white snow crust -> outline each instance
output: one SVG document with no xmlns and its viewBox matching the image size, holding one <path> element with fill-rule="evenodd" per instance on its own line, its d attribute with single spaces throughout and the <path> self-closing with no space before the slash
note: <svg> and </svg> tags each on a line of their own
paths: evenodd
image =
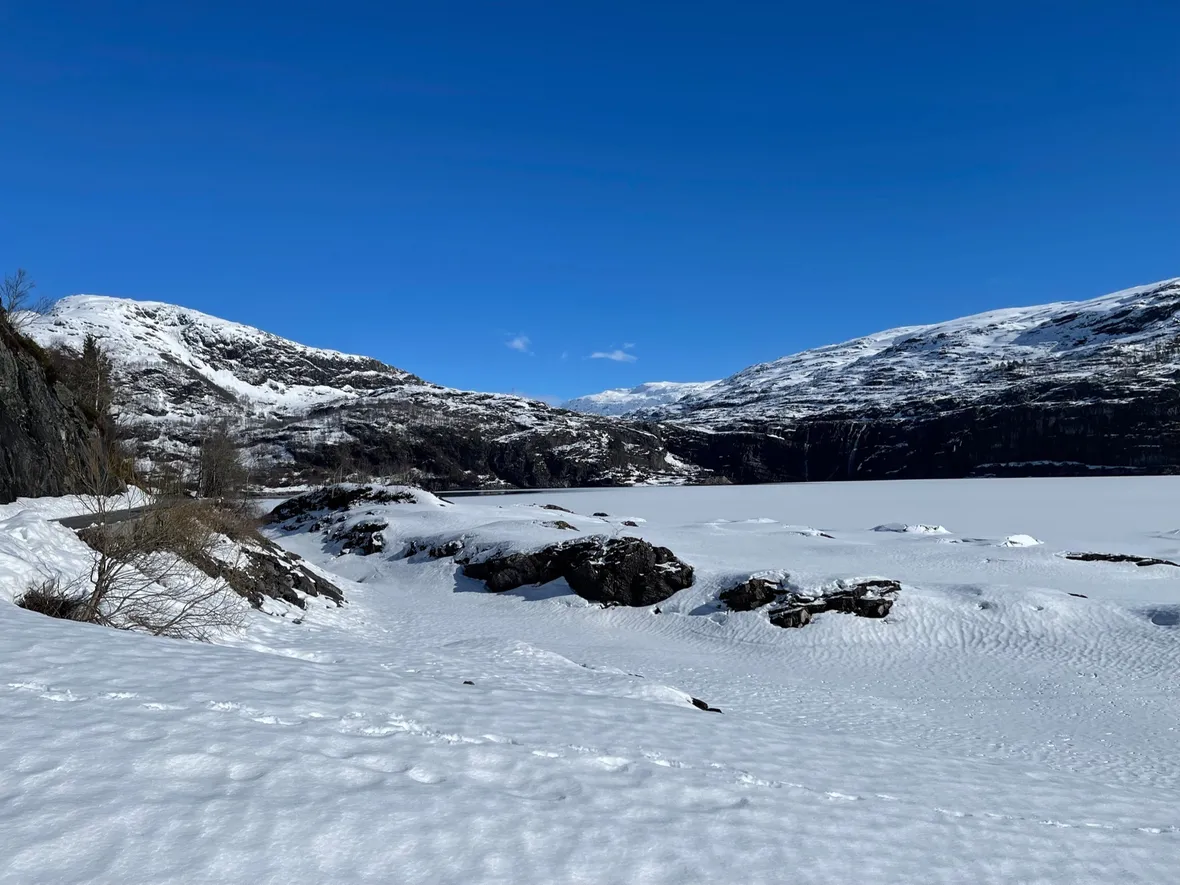
<svg viewBox="0 0 1180 885">
<path fill-rule="evenodd" d="M 1066 560 L 1062 552 L 1083 550 L 1180 559 L 1179 477 L 864 483 L 745 487 L 645 488 L 358 506 L 343 519 L 387 521 L 385 554 L 337 555 L 323 532 L 273 530 L 276 540 L 338 577 L 350 601 L 340 610 L 309 599 L 306 613 L 253 614 L 248 630 L 220 645 L 192 644 L 56 621 L 0 603 L 0 834 L 2 883 L 669 883 L 1169 883 L 1180 865 L 1180 568 Z M 654 609 L 599 608 L 556 584 L 494 595 L 460 574 L 452 559 L 400 558 L 405 544 L 426 538 L 523 549 L 596 533 L 638 535 L 669 547 L 696 569 L 697 583 Z M 853 578 L 892 577 L 904 586 L 890 617 L 873 621 L 829 611 L 798 631 L 774 628 L 762 612 L 727 613 L 716 603 L 719 590 L 752 574 L 778 575 L 800 589 L 824 589 Z M 0 525 L 0 581 L 11 581 L 29 549 L 70 548 L 69 533 L 25 508 Z M 949 533 L 873 531 L 888 523 L 952 527 Z M 703 698 L 723 714 L 692 708 L 689 697 Z M 1001 546 L 1026 533 L 1041 545 Z M 544 525 L 561 518 L 578 532 Z"/>
</svg>

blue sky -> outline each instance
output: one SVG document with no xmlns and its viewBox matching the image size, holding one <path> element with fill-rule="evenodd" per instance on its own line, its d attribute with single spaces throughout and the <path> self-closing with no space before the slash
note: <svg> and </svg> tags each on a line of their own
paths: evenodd
<svg viewBox="0 0 1180 885">
<path fill-rule="evenodd" d="M 795 351 L 896 325 L 935 321 L 989 308 L 1093 296 L 1180 273 L 1180 3 L 1152 2 L 515 3 L 75 2 L 0 2 L 0 267 L 28 267 L 46 295 L 92 292 L 177 302 L 317 345 L 372 355 L 441 383 L 559 398 L 649 380 L 704 380 Z"/>
</svg>

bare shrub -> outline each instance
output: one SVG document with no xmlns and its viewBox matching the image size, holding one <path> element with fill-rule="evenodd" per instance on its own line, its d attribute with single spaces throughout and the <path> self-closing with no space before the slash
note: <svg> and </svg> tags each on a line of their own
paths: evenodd
<svg viewBox="0 0 1180 885">
<path fill-rule="evenodd" d="M 78 534 L 93 550 L 87 591 L 75 617 L 79 620 L 125 629 L 138 629 L 157 635 L 206 640 L 220 632 L 240 626 L 244 611 L 240 599 L 225 582 L 200 570 L 195 564 L 224 558 L 218 556 L 221 537 L 208 518 L 208 508 L 200 502 L 181 497 L 159 497 L 148 508 L 136 509 L 129 504 L 113 505 L 110 494 L 129 466 L 118 448 L 95 435 L 87 461 L 87 493 L 82 497 L 95 523 Z"/>
<path fill-rule="evenodd" d="M 207 425 L 202 429 L 198 455 L 197 489 L 199 497 L 217 499 L 236 504 L 244 500 L 248 474 L 242 460 L 239 446 L 232 433 L 227 422 L 223 420 Z"/>
<path fill-rule="evenodd" d="M 33 297 L 36 284 L 23 268 L 10 275 L 6 275 L 0 283 L 0 313 L 4 314 L 10 326 L 18 332 L 24 332 L 35 315 L 47 313 L 53 303 L 51 299 Z"/>
<path fill-rule="evenodd" d="M 79 616 L 85 599 L 84 592 L 77 582 L 64 583 L 60 577 L 54 575 L 32 583 L 15 602 L 18 607 L 51 617 L 68 620 L 82 620 Z"/>
</svg>

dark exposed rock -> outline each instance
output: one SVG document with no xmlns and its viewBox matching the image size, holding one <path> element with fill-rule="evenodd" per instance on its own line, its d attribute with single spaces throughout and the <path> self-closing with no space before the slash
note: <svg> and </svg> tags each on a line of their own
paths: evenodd
<svg viewBox="0 0 1180 885">
<path fill-rule="evenodd" d="M 706 702 L 692 696 L 691 701 L 692 705 L 698 709 L 709 712 L 723 713 L 720 709 L 711 706 Z"/>
<path fill-rule="evenodd" d="M 623 537 L 571 546 L 574 551 L 572 561 L 564 576 L 575 593 L 589 601 L 630 606 L 645 606 L 664 601 L 675 593 L 693 585 L 693 568 L 682 562 L 667 548 L 655 546 L 639 538 Z"/>
<path fill-rule="evenodd" d="M 299 495 L 275 507 L 268 516 L 270 522 L 280 522 L 326 510 L 345 510 L 360 502 L 377 504 L 390 503 L 415 503 L 417 499 L 412 492 L 402 489 L 390 489 L 379 486 L 344 484 L 337 484 Z"/>
<path fill-rule="evenodd" d="M 562 577 L 565 566 L 559 545 L 531 553 L 514 553 L 503 556 L 493 557 L 477 563 L 468 563 L 463 568 L 463 573 L 467 576 L 484 582 L 490 592 L 502 592 L 528 585 L 544 584 Z"/>
<path fill-rule="evenodd" d="M 860 582 L 853 585 L 823 596 L 814 603 L 808 603 L 807 607 L 815 614 L 824 611 L 835 611 L 849 613 L 868 618 L 883 618 L 889 614 L 893 603 L 893 596 L 900 592 L 901 586 L 897 581 L 879 579 Z"/>
<path fill-rule="evenodd" d="M 369 520 L 356 523 L 346 528 L 337 529 L 330 535 L 331 539 L 341 543 L 341 553 L 355 553 L 365 556 L 383 552 L 385 548 L 384 530 L 388 528 L 388 524 L 383 520 Z"/>
<path fill-rule="evenodd" d="M 610 517 L 608 513 L 603 512 L 593 512 L 592 516 L 600 518 L 605 518 Z"/>
<path fill-rule="evenodd" d="M 630 520 L 624 520 L 621 524 L 627 527 L 638 527 L 638 523 L 634 521 Z"/>
<path fill-rule="evenodd" d="M 1178 563 L 1164 559 L 1126 554 L 1092 553 L 1065 553 L 1065 559 L 1088 562 L 1131 563 L 1141 567 L 1161 565 L 1176 567 L 1180 567 Z"/>
<path fill-rule="evenodd" d="M 469 680 L 464 680 L 462 684 L 465 685 L 472 685 L 472 687 L 475 683 L 473 681 Z"/>
<path fill-rule="evenodd" d="M 573 511 L 555 504 L 545 504 L 541 505 L 541 509 L 556 511 L 572 514 Z"/>
<path fill-rule="evenodd" d="M 443 544 L 434 546 L 427 551 L 427 555 L 432 559 L 438 559 L 457 556 L 464 549 L 464 542 L 460 539 L 454 539 Z"/>
<path fill-rule="evenodd" d="M 1084 594 L 1073 592 L 1069 592 L 1068 595 L 1079 598 L 1089 598 Z"/>
<path fill-rule="evenodd" d="M 546 527 L 562 530 L 573 531 L 578 531 L 577 527 L 564 520 L 557 520 L 545 522 L 542 524 Z"/>
<path fill-rule="evenodd" d="M 93 423 L 79 407 L 73 394 L 53 377 L 49 360 L 41 348 L 14 332 L 0 313 L 0 505 L 22 496 L 62 495 L 79 491 L 85 456 Z"/>
<path fill-rule="evenodd" d="M 719 598 L 731 611 L 749 611 L 766 605 L 774 601 L 784 590 L 783 586 L 778 582 L 763 578 L 751 577 L 750 579 L 720 593 Z"/>
<path fill-rule="evenodd" d="M 236 566 L 210 558 L 194 561 L 195 565 L 210 576 L 222 578 L 236 592 L 256 608 L 260 608 L 267 597 L 279 600 L 301 608 L 306 608 L 306 597 L 325 597 L 339 606 L 344 602 L 343 592 L 328 580 L 312 572 L 301 558 L 284 550 L 271 542 L 263 540 L 258 546 L 242 545 L 244 564 Z"/>
<path fill-rule="evenodd" d="M 737 482 L 996 476 L 1159 474 L 1180 472 L 1180 393 L 1176 328 L 1180 312 L 1180 280 L 1174 279 L 1089 302 L 1041 307 L 1022 314 L 1020 334 L 980 349 L 978 335 L 995 336 L 995 318 L 987 315 L 892 336 L 884 332 L 871 348 L 856 340 L 750 367 L 680 401 L 639 411 L 645 420 L 660 421 L 671 454 Z"/>
<path fill-rule="evenodd" d="M 886 579 L 875 579 L 846 584 L 826 594 L 809 594 L 789 589 L 782 583 L 760 578 L 752 578 L 722 593 L 720 598 L 734 611 L 744 611 L 773 603 L 774 607 L 768 611 L 768 618 L 775 626 L 790 628 L 806 626 L 814 616 L 829 611 L 842 612 L 868 618 L 884 618 L 890 613 L 895 596 L 900 592 L 901 586 L 898 582 Z"/>
<path fill-rule="evenodd" d="M 469 562 L 463 567 L 465 575 L 485 582 L 490 591 L 499 592 L 527 585 L 543 584 L 561 578 L 565 579 L 573 591 L 583 598 L 608 605 L 644 606 L 664 601 L 675 593 L 692 585 L 694 571 L 666 548 L 656 546 L 637 538 L 594 538 L 567 542 L 532 552 L 492 556 L 477 562 Z"/>
<path fill-rule="evenodd" d="M 458 390 L 439 386 L 373 359 L 316 349 L 180 307 L 107 298 L 63 298 L 48 316 L 33 321 L 29 332 L 46 346 L 80 347 L 85 333 L 94 331 L 108 346 L 114 365 L 116 406 L 140 456 L 167 463 L 192 453 L 200 443 L 199 423 L 225 416 L 237 419 L 265 401 L 265 417 L 257 417 L 240 427 L 241 443 L 256 466 L 251 478 L 276 487 L 320 481 L 349 464 L 358 476 L 397 476 L 424 488 L 536 488 L 621 485 L 640 479 L 691 477 L 698 470 L 669 462 L 660 435 L 640 426 L 565 411 L 523 397 Z M 272 392 L 301 390 L 307 394 L 274 404 Z"/>
<path fill-rule="evenodd" d="M 417 539 L 409 541 L 401 554 L 400 558 L 407 558 L 424 553 L 431 559 L 440 559 L 457 556 L 464 550 L 465 544 L 463 538 L 456 538 L 437 545 L 430 540 Z"/>
<path fill-rule="evenodd" d="M 811 621 L 811 611 L 805 607 L 797 606 L 788 606 L 783 608 L 770 611 L 768 615 L 771 624 L 781 628 L 797 628 L 805 626 Z"/>
<path fill-rule="evenodd" d="M 944 397 L 940 402 L 916 403 L 904 410 L 881 414 L 872 410 L 800 418 L 789 423 L 766 421 L 706 432 L 687 426 L 664 425 L 666 444 L 675 456 L 738 483 L 940 478 L 1170 474 L 1180 473 L 1180 389 L 1132 390 L 1113 384 L 1036 389 L 1032 386 L 997 395 L 989 400 L 967 403 Z"/>
</svg>

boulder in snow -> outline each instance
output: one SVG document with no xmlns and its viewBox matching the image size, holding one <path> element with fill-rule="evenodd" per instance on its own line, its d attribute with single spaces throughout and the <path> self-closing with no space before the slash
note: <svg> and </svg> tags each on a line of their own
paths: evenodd
<svg viewBox="0 0 1180 885">
<path fill-rule="evenodd" d="M 590 601 L 611 605 L 646 606 L 661 602 L 693 584 L 693 569 L 666 548 L 655 546 L 641 539 L 628 537 L 614 538 L 593 537 L 588 539 L 549 546 L 533 552 L 517 552 L 492 556 L 463 565 L 465 575 L 485 582 L 490 591 L 501 592 L 532 584 L 542 584 L 563 577 L 576 594 Z"/>
</svg>

